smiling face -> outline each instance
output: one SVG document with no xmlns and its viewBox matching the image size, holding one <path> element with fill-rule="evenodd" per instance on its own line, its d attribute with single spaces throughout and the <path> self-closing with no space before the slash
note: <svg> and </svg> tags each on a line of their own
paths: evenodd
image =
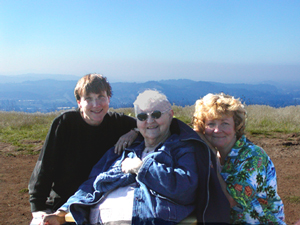
<svg viewBox="0 0 300 225">
<path fill-rule="evenodd" d="M 138 113 L 136 114 L 143 113 L 147 113 L 149 117 L 145 120 L 141 122 L 138 118 L 137 121 L 137 128 L 138 126 L 140 132 L 145 139 L 145 143 L 146 147 L 151 147 L 155 146 L 161 142 L 165 141 L 169 134 L 169 128 L 173 117 L 173 113 L 172 109 L 166 109 L 166 105 L 165 107 L 163 103 L 160 103 L 156 104 L 150 104 L 146 107 L 142 109 L 138 107 L 137 108 L 136 112 Z M 157 111 L 155 110 L 162 112 L 161 116 L 160 117 L 156 119 L 152 118 L 151 113 L 155 111 Z"/>
<path fill-rule="evenodd" d="M 229 153 L 231 149 L 234 145 L 236 141 L 235 130 L 235 126 L 233 116 L 224 116 L 220 119 L 211 119 L 209 118 L 205 120 L 205 136 L 209 142 L 221 152 L 225 152 L 227 154 Z"/>
<path fill-rule="evenodd" d="M 77 102 L 79 107 L 82 114 L 81 114 L 86 123 L 87 123 L 94 126 L 100 125 L 102 123 L 103 119 L 107 112 L 109 108 L 110 97 L 108 97 L 106 92 L 104 91 L 103 91 L 98 94 L 94 93 L 91 93 L 87 95 L 83 95 Z"/>
</svg>

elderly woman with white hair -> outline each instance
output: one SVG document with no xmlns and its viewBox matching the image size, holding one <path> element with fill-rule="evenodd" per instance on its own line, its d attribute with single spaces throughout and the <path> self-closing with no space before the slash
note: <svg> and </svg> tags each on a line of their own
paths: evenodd
<svg viewBox="0 0 300 225">
<path fill-rule="evenodd" d="M 44 224 L 64 224 L 64 215 L 70 211 L 77 224 L 176 224 L 185 218 L 195 210 L 199 185 L 206 190 L 210 164 L 209 166 L 208 148 L 203 149 L 205 146 L 197 134 L 188 125 L 173 117 L 173 111 L 170 103 L 165 95 L 153 90 L 146 90 L 138 96 L 134 104 L 135 113 L 137 118 L 137 126 L 141 134 L 130 147 L 126 148 L 121 156 L 115 155 L 113 147 L 106 154 L 94 167 L 88 180 L 81 185 L 76 193 L 55 213 L 44 218 Z M 202 162 L 197 162 L 196 151 L 202 152 L 203 156 Z M 208 207 L 207 198 L 202 198 L 204 208 Z M 199 182 L 199 177 L 203 177 L 205 181 Z"/>
</svg>

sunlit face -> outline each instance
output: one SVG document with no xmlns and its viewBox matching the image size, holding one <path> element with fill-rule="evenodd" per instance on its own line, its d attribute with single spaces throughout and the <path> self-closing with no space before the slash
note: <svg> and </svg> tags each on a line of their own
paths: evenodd
<svg viewBox="0 0 300 225">
<path fill-rule="evenodd" d="M 224 150 L 228 150 L 232 148 L 236 142 L 235 129 L 234 121 L 233 116 L 225 116 L 221 118 L 223 119 L 209 119 L 209 118 L 205 120 L 205 136 L 210 143 L 220 151 Z"/>
<path fill-rule="evenodd" d="M 173 111 L 170 109 L 166 111 L 166 108 L 162 106 L 158 105 L 152 107 L 151 106 L 144 109 L 137 108 L 137 114 L 144 112 L 144 113 L 148 113 L 148 117 L 145 121 L 141 121 L 137 118 L 137 128 L 138 126 L 140 132 L 145 139 L 146 146 L 147 144 L 154 145 L 154 146 L 158 144 L 164 140 L 168 136 L 169 130 L 170 125 L 173 117 Z M 156 110 L 162 112 L 161 117 L 157 119 L 152 118 L 151 113 Z"/>
<path fill-rule="evenodd" d="M 77 101 L 79 107 L 82 114 L 83 119 L 89 124 L 94 126 L 99 125 L 100 125 L 104 118 L 109 108 L 110 99 L 107 95 L 106 91 L 102 91 L 102 92 L 98 94 L 95 93 L 91 93 L 87 95 L 83 95 L 80 100 Z"/>
</svg>

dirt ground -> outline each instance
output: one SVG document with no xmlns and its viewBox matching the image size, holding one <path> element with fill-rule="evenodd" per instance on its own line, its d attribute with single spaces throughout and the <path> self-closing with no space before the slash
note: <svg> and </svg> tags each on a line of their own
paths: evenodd
<svg viewBox="0 0 300 225">
<path fill-rule="evenodd" d="M 28 202 L 29 196 L 28 197 L 27 187 L 30 176 L 39 155 L 24 155 L 18 154 L 13 146 L 5 143 L 0 143 L 0 224 L 5 225 L 9 224 L 28 225 L 31 219 L 30 207 Z M 289 225 L 295 224 L 300 218 L 300 133 L 288 134 L 287 135 L 274 133 L 267 137 L 259 135 L 251 136 L 247 136 L 251 141 L 265 149 L 275 165 L 278 179 L 278 190 L 279 194 L 283 200 L 285 207 L 286 223 Z M 37 150 L 42 143 L 37 143 Z"/>
</svg>

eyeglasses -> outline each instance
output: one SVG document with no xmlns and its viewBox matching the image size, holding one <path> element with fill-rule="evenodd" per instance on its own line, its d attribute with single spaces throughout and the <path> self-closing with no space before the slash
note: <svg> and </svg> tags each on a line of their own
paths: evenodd
<svg viewBox="0 0 300 225">
<path fill-rule="evenodd" d="M 159 119 L 163 113 L 167 112 L 168 111 L 169 111 L 169 109 L 167 110 L 162 112 L 158 110 L 152 111 L 154 112 L 147 113 L 143 112 L 138 114 L 137 117 L 140 121 L 144 121 L 147 120 L 148 116 L 152 115 L 150 116 L 154 119 Z"/>
</svg>

